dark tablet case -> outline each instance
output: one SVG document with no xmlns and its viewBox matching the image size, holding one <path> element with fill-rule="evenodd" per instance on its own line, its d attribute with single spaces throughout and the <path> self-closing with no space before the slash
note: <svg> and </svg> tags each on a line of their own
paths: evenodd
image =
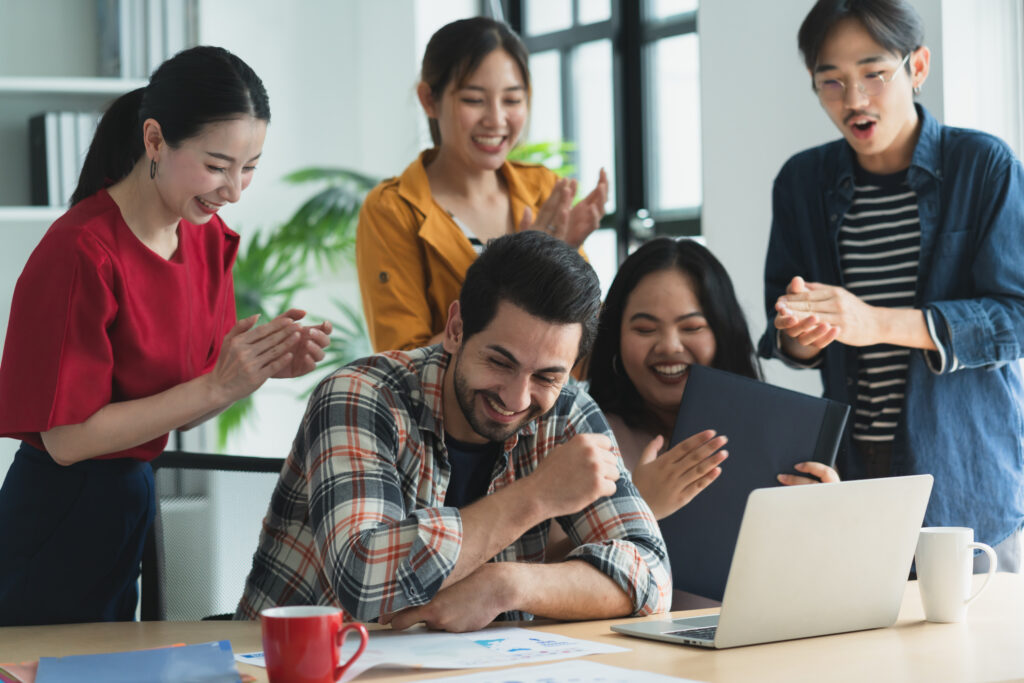
<svg viewBox="0 0 1024 683">
<path fill-rule="evenodd" d="M 690 369 L 672 438 L 673 445 L 703 430 L 711 429 L 728 437 L 726 449 L 729 455 L 717 480 L 684 507 L 660 522 L 669 553 L 675 588 L 718 600 L 722 599 L 747 497 L 754 489 L 780 485 L 775 477 L 780 473 L 800 474 L 792 468 L 796 463 L 812 460 L 833 466 L 849 410 L 848 406 L 828 399 L 811 396 L 717 369 L 694 365 Z"/>
</svg>

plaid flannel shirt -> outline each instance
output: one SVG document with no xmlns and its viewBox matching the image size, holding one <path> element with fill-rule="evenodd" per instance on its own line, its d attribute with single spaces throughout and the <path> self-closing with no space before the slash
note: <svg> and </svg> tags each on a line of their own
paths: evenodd
<svg viewBox="0 0 1024 683">
<path fill-rule="evenodd" d="M 314 392 L 273 496 L 236 618 L 255 618 L 261 609 L 277 605 L 321 604 L 341 607 L 349 617 L 364 621 L 431 601 L 457 562 L 463 533 L 460 509 L 443 506 L 451 470 L 443 438 L 442 383 L 450 356 L 439 345 L 406 352 L 397 351 L 374 355 L 344 367 L 320 384 Z M 621 476 L 614 496 L 599 499 L 580 512 L 556 519 L 577 546 L 566 558 L 584 560 L 608 576 L 630 596 L 636 616 L 666 611 L 671 601 L 671 577 L 666 548 L 653 514 L 634 486 L 620 459 Z M 604 433 L 614 440 L 610 427 L 594 402 L 577 384 L 564 387 L 554 408 L 507 439 L 493 471 L 489 494 L 531 473 L 551 449 L 580 433 Z M 550 519 L 526 532 L 492 561 L 544 562 Z M 504 618 L 524 619 L 532 615 L 508 612 Z"/>
</svg>

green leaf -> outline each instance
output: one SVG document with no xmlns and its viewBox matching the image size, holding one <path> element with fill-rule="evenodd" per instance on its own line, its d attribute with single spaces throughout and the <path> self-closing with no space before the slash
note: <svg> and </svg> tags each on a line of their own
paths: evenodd
<svg viewBox="0 0 1024 683">
<path fill-rule="evenodd" d="M 561 177 L 569 176 L 575 173 L 576 167 L 567 160 L 574 158 L 576 147 L 574 143 L 557 141 L 545 142 L 536 142 L 522 143 L 513 148 L 508 156 L 510 160 L 543 165 L 547 167 Z"/>
<path fill-rule="evenodd" d="M 349 181 L 363 186 L 369 189 L 376 185 L 381 179 L 365 175 L 358 172 L 341 168 L 310 167 L 301 169 L 284 176 L 285 181 L 294 184 L 299 184 L 307 182 L 326 181 L 330 182 Z"/>
<path fill-rule="evenodd" d="M 288 308 L 295 293 L 312 286 L 305 274 L 305 270 L 298 261 L 299 255 L 293 250 L 283 249 L 270 237 L 257 232 L 253 236 L 246 249 L 237 257 L 233 272 L 237 314 L 240 319 L 259 312 L 266 320 Z"/>
<path fill-rule="evenodd" d="M 325 182 L 326 186 L 302 204 L 292 217 L 275 232 L 274 242 L 284 248 L 294 250 L 303 263 L 313 260 L 321 271 L 335 272 L 344 261 L 352 262 L 354 254 L 355 234 L 359 210 L 366 194 L 378 181 L 368 176 L 343 169 L 307 168 L 291 174 L 285 179 L 295 183 L 314 182 Z"/>
<path fill-rule="evenodd" d="M 222 450 L 226 447 L 228 438 L 231 433 L 240 428 L 250 415 L 254 407 L 253 398 L 251 394 L 233 404 L 220 414 L 217 421 L 218 443 L 220 449 Z"/>
</svg>

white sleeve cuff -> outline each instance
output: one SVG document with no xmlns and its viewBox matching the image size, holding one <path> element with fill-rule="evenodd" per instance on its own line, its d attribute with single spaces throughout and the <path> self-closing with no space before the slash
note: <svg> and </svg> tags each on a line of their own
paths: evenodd
<svg viewBox="0 0 1024 683">
<path fill-rule="evenodd" d="M 955 354 L 947 353 L 936 331 L 933 310 L 927 307 L 924 312 L 928 333 L 936 347 L 935 351 L 925 350 L 924 355 L 926 364 L 933 373 L 938 374 L 957 371 L 961 367 Z M 949 332 L 947 324 L 947 332 Z"/>
</svg>

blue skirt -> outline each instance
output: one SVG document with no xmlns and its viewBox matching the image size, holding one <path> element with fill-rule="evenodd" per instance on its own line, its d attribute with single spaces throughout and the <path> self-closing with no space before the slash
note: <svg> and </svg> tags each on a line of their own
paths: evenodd
<svg viewBox="0 0 1024 683">
<path fill-rule="evenodd" d="M 154 479 L 149 463 L 130 459 L 88 460 L 67 467 L 56 464 L 48 454 L 23 442 L 0 490 L 0 626 L 134 620 L 138 598 L 137 585 L 144 542 L 155 515 Z"/>
</svg>

